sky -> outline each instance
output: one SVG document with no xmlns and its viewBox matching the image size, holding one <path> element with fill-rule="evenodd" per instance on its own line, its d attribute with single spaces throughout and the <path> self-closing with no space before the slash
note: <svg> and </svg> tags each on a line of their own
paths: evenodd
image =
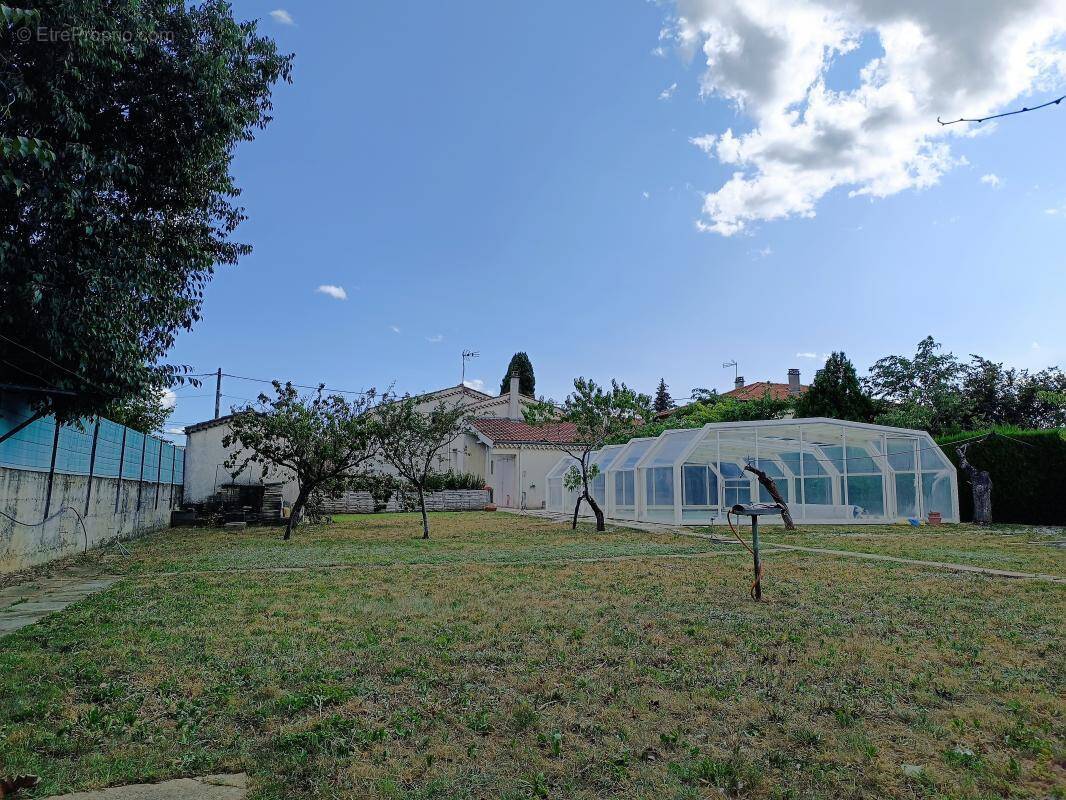
<svg viewBox="0 0 1066 800">
<path fill-rule="evenodd" d="M 417 393 L 459 383 L 463 349 L 479 351 L 465 373 L 473 385 L 495 393 L 511 354 L 524 349 L 534 364 L 538 393 L 561 400 L 579 374 L 652 392 L 661 376 L 678 399 L 697 387 L 732 389 L 734 359 L 745 379 L 783 381 L 792 366 L 809 382 L 829 351 L 844 350 L 862 373 L 883 354 L 910 354 L 927 334 L 961 357 L 974 353 L 1028 369 L 1066 364 L 1066 161 L 1061 158 L 1066 104 L 985 123 L 937 124 L 1037 104 L 1066 93 L 1066 0 L 855 1 L 846 5 L 760 0 L 589 0 L 412 2 L 235 0 L 234 11 L 295 55 L 293 83 L 276 87 L 273 123 L 236 149 L 233 166 L 248 218 L 234 237 L 254 248 L 236 267 L 221 266 L 207 291 L 200 323 L 179 338 L 169 360 L 203 371 L 354 389 L 374 387 Z M 172 429 L 213 417 L 213 382 L 177 388 Z M 223 411 L 256 397 L 261 384 L 225 377 Z"/>
</svg>

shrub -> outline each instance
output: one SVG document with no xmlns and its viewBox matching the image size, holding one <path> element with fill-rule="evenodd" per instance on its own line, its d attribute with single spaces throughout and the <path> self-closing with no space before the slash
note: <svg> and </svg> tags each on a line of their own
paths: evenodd
<svg viewBox="0 0 1066 800">
<path fill-rule="evenodd" d="M 992 514 L 994 522 L 1058 525 L 1066 524 L 1066 507 L 1062 503 L 1062 488 L 1066 480 L 1066 429 L 1029 430 L 1002 427 L 940 437 L 936 440 L 957 469 L 959 462 L 957 449 L 952 445 L 983 434 L 990 434 L 986 439 L 975 442 L 967 449 L 967 458 L 974 467 L 989 471 L 992 482 Z M 959 470 L 960 516 L 965 522 L 973 519 L 972 488 L 964 473 Z"/>
<path fill-rule="evenodd" d="M 456 490 L 471 490 L 484 488 L 485 481 L 474 473 L 463 473 L 449 470 L 442 473 L 432 473 L 428 476 L 424 487 L 426 492 L 434 492 Z"/>
</svg>

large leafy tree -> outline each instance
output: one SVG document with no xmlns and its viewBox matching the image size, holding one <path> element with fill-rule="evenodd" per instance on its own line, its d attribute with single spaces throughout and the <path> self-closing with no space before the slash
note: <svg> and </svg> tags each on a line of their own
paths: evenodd
<svg viewBox="0 0 1066 800">
<path fill-rule="evenodd" d="M 509 392 L 511 374 L 517 372 L 519 379 L 519 392 L 523 395 L 530 397 L 535 397 L 535 377 L 532 364 L 527 354 L 523 351 L 514 354 L 501 381 L 500 395 Z"/>
<path fill-rule="evenodd" d="M 633 433 L 636 427 L 651 416 L 651 397 L 634 392 L 623 383 L 612 381 L 610 388 L 602 387 L 590 379 L 579 377 L 574 381 L 574 391 L 559 405 L 545 400 L 528 406 L 524 410 L 525 422 L 543 431 L 545 443 L 562 450 L 574 459 L 575 463 L 564 478 L 569 489 L 579 491 L 573 519 L 574 529 L 582 501 L 588 503 L 595 517 L 597 531 L 605 530 L 605 514 L 589 490 L 589 483 L 599 474 L 596 465 L 591 463 L 592 454 L 613 438 Z M 575 442 L 565 442 L 556 434 L 561 423 L 572 423 L 576 429 Z"/>
<path fill-rule="evenodd" d="M 235 21 L 228 3 L 216 0 L 193 4 L 177 0 L 19 0 L 20 10 L 1 8 L 0 133 L 0 381 L 67 392 L 42 394 L 41 406 L 65 419 L 106 410 L 110 405 L 180 381 L 184 370 L 162 362 L 178 331 L 191 328 L 199 318 L 203 293 L 216 264 L 233 264 L 251 248 L 230 238 L 243 217 L 229 165 L 237 142 L 248 140 L 271 119 L 271 88 L 279 80 L 289 80 L 291 57 L 279 54 L 273 41 L 256 33 L 256 23 Z"/>
<path fill-rule="evenodd" d="M 796 417 L 828 417 L 836 419 L 869 422 L 875 413 L 872 399 L 862 390 L 855 368 L 843 351 L 830 354 L 822 369 L 818 370 L 808 390 L 795 401 L 795 413 Z"/>
<path fill-rule="evenodd" d="M 966 428 L 971 416 L 971 402 L 959 388 L 964 369 L 963 365 L 951 352 L 943 352 L 940 344 L 929 336 L 919 342 L 914 358 L 896 355 L 885 356 L 873 364 L 865 381 L 865 387 L 880 404 L 880 412 L 874 421 L 883 424 L 927 430 L 936 435 Z"/>
<path fill-rule="evenodd" d="M 103 417 L 145 433 L 162 433 L 166 421 L 173 412 L 173 402 L 167 402 L 166 392 L 161 389 L 150 389 L 143 394 L 114 403 L 103 411 Z"/>
<path fill-rule="evenodd" d="M 274 381 L 274 399 L 261 393 L 257 406 L 248 406 L 236 412 L 230 422 L 230 431 L 223 439 L 223 447 L 234 448 L 225 464 L 235 477 L 246 470 L 258 470 L 263 478 L 273 475 L 278 468 L 292 474 L 298 485 L 298 493 L 285 528 L 284 539 L 288 540 L 312 494 L 329 495 L 343 491 L 365 465 L 369 465 L 377 452 L 374 424 L 368 412 L 375 397 L 373 390 L 353 401 L 338 395 L 323 395 L 323 386 L 313 395 L 301 396 L 292 384 Z"/>
<path fill-rule="evenodd" d="M 374 427 L 382 455 L 417 491 L 422 519 L 424 540 L 429 538 L 430 528 L 425 502 L 426 487 L 441 451 L 460 434 L 464 426 L 465 412 L 463 407 L 449 405 L 443 401 L 426 412 L 419 410 L 417 399 L 406 395 L 402 397 L 385 397 L 374 413 Z"/>
</svg>

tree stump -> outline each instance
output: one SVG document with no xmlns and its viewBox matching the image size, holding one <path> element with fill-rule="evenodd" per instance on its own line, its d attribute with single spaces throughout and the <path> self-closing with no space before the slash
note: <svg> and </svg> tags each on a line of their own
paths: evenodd
<svg viewBox="0 0 1066 800">
<path fill-rule="evenodd" d="M 992 523 L 992 483 L 989 471 L 976 469 L 966 458 L 966 451 L 971 443 L 967 443 L 957 447 L 961 468 L 971 483 L 972 489 L 974 512 L 974 523 L 980 525 L 988 525 Z"/>
</svg>

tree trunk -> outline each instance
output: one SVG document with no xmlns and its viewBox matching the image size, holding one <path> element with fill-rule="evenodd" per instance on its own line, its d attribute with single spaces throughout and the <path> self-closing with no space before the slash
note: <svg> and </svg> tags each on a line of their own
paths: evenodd
<svg viewBox="0 0 1066 800">
<path fill-rule="evenodd" d="M 744 467 L 745 470 L 754 474 L 757 478 L 759 482 L 768 492 L 776 503 L 782 507 L 782 516 L 786 530 L 794 531 L 796 528 L 787 504 L 781 495 L 773 479 L 760 469 L 749 464 Z"/>
<path fill-rule="evenodd" d="M 584 496 L 592 509 L 596 519 L 596 528 L 597 532 L 601 532 L 606 531 L 604 514 L 602 510 L 591 495 L 586 492 Z"/>
<path fill-rule="evenodd" d="M 957 448 L 961 468 L 967 476 L 972 486 L 974 513 L 973 523 L 980 525 L 988 525 L 992 523 L 992 483 L 989 472 L 985 470 L 979 470 L 966 459 L 966 450 L 969 446 L 969 442 Z"/>
<path fill-rule="evenodd" d="M 572 523 L 572 530 L 576 530 L 577 525 L 580 506 L 581 502 L 583 498 L 579 495 L 574 509 Z"/>
<path fill-rule="evenodd" d="M 306 491 L 301 488 L 295 501 L 290 514 L 283 537 L 283 541 L 288 541 L 291 537 L 292 530 L 298 523 L 299 517 L 302 513 L 311 491 Z"/>
<path fill-rule="evenodd" d="M 419 500 L 421 512 L 423 529 L 423 539 L 429 539 L 429 526 L 424 494 L 421 484 L 418 487 Z"/>
</svg>

